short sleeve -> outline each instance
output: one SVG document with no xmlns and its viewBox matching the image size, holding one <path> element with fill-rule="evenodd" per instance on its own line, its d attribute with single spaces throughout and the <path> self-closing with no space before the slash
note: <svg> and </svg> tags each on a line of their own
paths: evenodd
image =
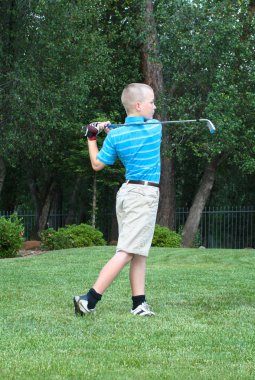
<svg viewBox="0 0 255 380">
<path fill-rule="evenodd" d="M 109 133 L 104 141 L 103 145 L 101 149 L 97 155 L 97 159 L 107 165 L 113 165 L 117 157 L 117 153 L 114 144 L 113 139 L 111 135 L 111 133 Z"/>
</svg>

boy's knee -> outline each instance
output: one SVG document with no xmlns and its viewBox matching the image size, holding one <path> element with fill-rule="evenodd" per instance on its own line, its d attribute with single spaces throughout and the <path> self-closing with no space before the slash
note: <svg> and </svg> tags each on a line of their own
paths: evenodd
<svg viewBox="0 0 255 380">
<path fill-rule="evenodd" d="M 134 256 L 134 254 L 124 251 L 120 250 L 119 250 L 115 253 L 119 255 L 120 255 L 126 259 L 127 261 L 128 262 L 132 260 Z"/>
</svg>

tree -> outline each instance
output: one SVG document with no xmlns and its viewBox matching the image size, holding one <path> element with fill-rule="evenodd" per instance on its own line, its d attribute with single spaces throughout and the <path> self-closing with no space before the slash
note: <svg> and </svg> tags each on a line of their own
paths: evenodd
<svg viewBox="0 0 255 380">
<path fill-rule="evenodd" d="M 157 118 L 161 120 L 165 118 L 167 119 L 167 114 L 164 103 L 164 87 L 163 68 L 160 58 L 158 42 L 157 29 L 154 14 L 153 2 L 150 0 L 145 0 L 145 26 L 146 24 L 144 40 L 142 47 L 142 64 L 144 79 L 144 81 L 154 89 L 155 96 L 159 103 L 159 109 L 157 112 Z M 163 128 L 161 154 L 161 179 L 160 184 L 161 188 L 160 195 L 159 208 L 157 217 L 157 221 L 160 225 L 175 229 L 175 195 L 176 191 L 175 186 L 175 181 L 174 160 L 168 155 L 170 138 L 169 131 L 165 128 Z"/>
<path fill-rule="evenodd" d="M 68 207 L 68 197 L 72 195 L 70 218 L 77 200 L 78 189 L 85 185 L 83 190 L 85 208 L 90 202 L 89 197 L 93 175 L 89 160 L 85 160 L 87 155 L 87 146 L 80 138 L 80 128 L 83 123 L 103 118 L 121 118 L 117 113 L 124 114 L 119 99 L 122 88 L 132 78 L 137 79 L 139 72 L 139 51 L 135 49 L 135 42 L 129 46 L 129 42 L 135 35 L 133 27 L 135 23 L 129 12 L 135 13 L 135 1 L 125 1 L 112 9 L 112 2 L 90 1 L 86 2 L 62 0 L 57 2 L 22 2 L 26 5 L 25 22 L 22 29 L 22 42 L 19 53 L 15 58 L 10 57 L 14 69 L 8 74 L 15 78 L 15 89 L 8 94 L 9 113 L 13 117 L 4 124 L 4 130 L 8 144 L 5 148 L 4 155 L 14 167 L 19 168 L 18 176 L 25 177 L 32 197 L 37 216 L 35 235 L 45 226 L 51 208 L 56 199 L 61 197 L 61 192 L 66 198 L 65 207 Z M 98 176 L 99 185 L 106 177 L 106 183 L 110 183 L 109 178 L 116 178 L 116 167 L 109 177 L 109 172 Z M 20 3 L 13 2 L 14 13 L 18 15 Z M 19 36 L 19 30 L 11 35 L 16 45 Z M 127 54 L 120 54 L 120 48 L 124 42 Z M 103 191 L 102 186 L 98 186 L 98 192 Z M 77 186 L 70 186 L 70 182 L 75 182 Z M 129 61 L 131 56 L 133 64 Z"/>
<path fill-rule="evenodd" d="M 24 0 L 7 1 L 3 0 L 0 5 L 1 14 L 0 75 L 0 164 L 0 182 L 2 189 L 1 204 L 15 208 L 32 205 L 37 211 L 37 226 L 35 234 L 45 225 L 50 208 L 68 213 L 68 220 L 72 221 L 77 213 L 79 220 L 91 220 L 93 181 L 93 173 L 88 159 L 86 143 L 80 138 L 80 128 L 83 123 L 107 118 L 114 122 L 122 122 L 125 115 L 120 100 L 120 94 L 126 83 L 146 80 L 155 90 L 158 106 L 158 118 L 177 119 L 207 117 L 213 120 L 217 128 L 216 135 L 210 135 L 204 125 L 165 126 L 162 144 L 162 179 L 158 221 L 163 225 L 174 226 L 175 199 L 178 205 L 191 207 L 190 218 L 192 227 L 197 226 L 205 202 L 219 201 L 224 175 L 238 169 L 246 182 L 246 175 L 254 176 L 254 56 L 254 1 L 249 1 L 159 0 L 154 2 L 147 0 L 138 4 L 133 0 L 118 2 L 111 0 L 80 1 L 62 0 L 55 2 Z M 115 228 L 114 219 L 104 217 L 113 213 L 114 198 L 119 185 L 123 180 L 123 170 L 121 164 L 98 173 L 96 184 L 97 191 L 96 224 L 104 227 L 108 231 Z M 187 221 L 183 234 L 190 237 L 183 244 L 190 245 L 194 231 Z M 235 195 L 239 188 L 235 177 Z M 228 201 L 230 197 L 224 194 Z"/>
<path fill-rule="evenodd" d="M 0 157 L 0 196 L 1 194 L 1 193 L 3 185 L 5 179 L 6 171 L 5 163 L 2 157 Z"/>
<path fill-rule="evenodd" d="M 177 128 L 172 130 L 172 149 L 176 154 L 179 160 L 193 156 L 200 160 L 199 166 L 202 180 L 194 196 L 194 203 L 191 208 L 189 217 L 183 231 L 183 246 L 190 246 L 197 228 L 203 208 L 210 194 L 214 181 L 217 167 L 226 159 L 234 159 L 238 158 L 239 138 L 245 147 L 248 141 L 244 137 L 250 127 L 247 118 L 239 112 L 245 104 L 245 108 L 252 109 L 251 97 L 246 95 L 254 85 L 254 79 L 251 75 L 251 70 L 254 66 L 253 54 L 250 48 L 254 34 L 254 28 L 251 23 L 249 2 L 208 2 L 202 1 L 182 2 L 182 8 L 178 7 L 178 2 L 167 2 L 163 1 L 159 3 L 157 16 L 159 25 L 160 44 L 165 72 L 170 74 L 167 78 L 166 88 L 169 94 L 174 85 L 175 91 L 170 101 L 170 111 L 173 115 L 180 114 L 184 116 L 197 118 L 205 115 L 213 120 L 217 127 L 217 133 L 215 137 L 208 135 L 203 130 L 199 132 L 196 125 L 181 131 Z M 252 31 L 248 38 L 247 34 L 244 43 L 243 34 L 244 29 Z"/>
<path fill-rule="evenodd" d="M 16 83 L 15 78 L 13 74 L 15 69 L 15 64 L 22 51 L 24 34 L 21 26 L 25 26 L 27 22 L 26 16 L 28 3 L 25 1 L 12 1 L 2 0 L 0 6 L 0 134 L 1 138 L 0 143 L 0 158 L 1 162 L 0 177 L 0 195 L 2 190 L 6 176 L 6 172 L 8 165 L 13 163 L 8 155 L 8 149 L 12 144 L 10 137 L 9 125 L 13 118 L 11 103 L 11 95 L 14 91 Z"/>
<path fill-rule="evenodd" d="M 8 143 L 5 148 L 5 157 L 15 165 L 21 160 L 23 164 L 19 175 L 26 176 L 33 199 L 37 213 L 37 227 L 35 233 L 44 228 L 59 183 L 63 181 L 63 175 L 70 172 L 70 152 L 82 153 L 79 135 L 78 123 L 84 116 L 84 105 L 87 101 L 95 81 L 105 77 L 107 68 L 110 64 L 107 60 L 108 52 L 105 41 L 100 34 L 93 26 L 92 21 L 93 17 L 98 11 L 93 2 L 82 5 L 82 14 L 81 9 L 65 0 L 56 3 L 38 2 L 27 2 L 30 6 L 26 14 L 26 22 L 22 30 L 23 39 L 19 54 L 9 54 L 12 67 L 8 72 L 15 80 L 15 90 L 10 91 L 6 98 L 9 105 L 8 112 L 12 115 L 12 119 L 5 122 L 4 129 Z M 20 13 L 19 3 L 12 2 L 13 7 L 10 11 L 12 18 Z M 16 46 L 19 35 L 19 30 L 15 31 L 12 26 L 12 45 Z M 99 52 L 104 63 L 94 60 Z M 89 109 L 88 118 L 96 114 Z"/>
</svg>

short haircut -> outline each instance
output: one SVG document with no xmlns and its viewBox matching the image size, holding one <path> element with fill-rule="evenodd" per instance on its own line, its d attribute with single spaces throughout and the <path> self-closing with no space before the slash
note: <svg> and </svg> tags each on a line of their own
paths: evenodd
<svg viewBox="0 0 255 380">
<path fill-rule="evenodd" d="M 149 85 L 141 83 L 131 83 L 125 87 L 122 93 L 121 98 L 122 103 L 127 113 L 128 113 L 133 109 L 136 102 L 143 102 L 148 93 L 148 91 L 153 91 L 153 90 Z"/>
</svg>

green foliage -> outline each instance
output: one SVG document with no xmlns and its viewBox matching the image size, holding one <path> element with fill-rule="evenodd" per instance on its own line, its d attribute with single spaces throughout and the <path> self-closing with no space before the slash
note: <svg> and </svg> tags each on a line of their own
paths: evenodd
<svg viewBox="0 0 255 380">
<path fill-rule="evenodd" d="M 152 242 L 152 246 L 160 247 L 164 247 L 179 248 L 181 245 L 181 236 L 180 234 L 173 231 L 172 231 L 166 227 L 162 227 L 158 225 L 156 225 Z"/>
<path fill-rule="evenodd" d="M 16 213 L 7 218 L 3 216 L 0 219 L 0 258 L 12 257 L 16 256 L 21 246 L 22 242 L 22 238 L 24 231 L 24 227 L 21 221 L 18 217 Z"/>
<path fill-rule="evenodd" d="M 210 135 L 206 127 L 201 124 L 189 124 L 171 128 L 171 142 L 169 148 L 173 157 L 177 157 L 180 168 L 180 180 L 175 182 L 182 185 L 184 176 L 186 185 L 187 181 L 192 183 L 181 201 L 186 203 L 194 198 L 193 192 L 196 173 L 200 176 L 204 169 L 206 162 L 223 153 L 227 154 L 229 164 L 235 162 L 238 168 L 238 176 L 241 171 L 251 174 L 254 169 L 254 54 L 253 50 L 255 30 L 254 17 L 254 9 L 249 8 L 249 1 L 179 1 L 159 0 L 155 11 L 159 35 L 159 42 L 164 74 L 164 81 L 166 97 L 166 110 L 172 119 L 198 118 L 205 116 L 211 119 L 216 127 L 216 135 Z M 196 172 L 191 168 L 191 164 L 196 165 Z"/>
<path fill-rule="evenodd" d="M 66 227 L 61 228 L 57 231 L 51 228 L 44 231 L 41 234 L 42 248 L 49 250 L 54 250 L 70 248 L 76 248 L 90 246 L 97 246 L 106 245 L 103 235 L 99 230 L 95 229 L 91 226 L 86 224 L 81 224 L 79 225 L 70 225 Z"/>
<path fill-rule="evenodd" d="M 27 207 L 36 198 L 30 196 L 27 185 L 32 179 L 38 192 L 36 200 L 45 200 L 48 184 L 53 177 L 59 187 L 64 210 L 78 209 L 83 200 L 81 213 L 87 218 L 93 181 L 93 174 L 88 156 L 87 144 L 80 137 L 81 125 L 102 117 L 115 122 L 123 121 L 125 113 L 120 101 L 121 90 L 129 82 L 142 81 L 144 77 L 141 68 L 142 44 L 149 35 L 151 26 L 143 22 L 145 2 L 138 2 L 134 0 L 112 1 L 91 0 L 83 1 L 33 1 L 26 0 L 12 1 L 2 0 L 0 6 L 1 21 L 0 26 L 0 153 L 7 167 L 1 202 L 4 209 L 24 203 Z M 165 127 L 171 137 L 165 153 L 171 155 L 175 160 L 177 192 L 176 197 L 178 206 L 191 205 L 206 163 L 223 152 L 227 158 L 223 174 L 217 176 L 214 203 L 234 205 L 238 199 L 254 204 L 254 194 L 253 177 L 247 182 L 247 175 L 254 176 L 255 160 L 254 110 L 255 104 L 254 86 L 255 81 L 254 38 L 255 34 L 254 9 L 251 1 L 159 0 L 153 2 L 159 45 L 160 56 L 164 75 L 164 99 L 162 103 L 163 113 L 157 98 L 159 114 L 167 114 L 171 120 L 209 117 L 217 127 L 215 135 L 210 135 L 205 125 L 199 123 Z M 107 208 L 107 212 L 111 213 L 115 189 L 124 180 L 121 165 L 114 165 L 97 174 L 97 188 L 98 210 Z M 225 178 L 230 166 L 232 171 L 231 182 L 226 183 Z M 103 134 L 98 137 L 100 147 L 104 138 Z M 233 181 L 237 199 L 233 199 Z M 78 184 L 77 173 L 82 179 Z M 36 204 L 38 210 L 44 206 Z M 70 198 L 76 206 L 70 205 Z M 251 195 L 246 197 L 247 189 Z"/>
<path fill-rule="evenodd" d="M 198 229 L 195 234 L 191 247 L 192 248 L 199 248 L 201 245 L 202 244 L 201 233 L 200 229 Z M 182 236 L 184 226 L 180 226 L 178 232 L 179 235 Z"/>
<path fill-rule="evenodd" d="M 54 178 L 63 194 L 63 204 L 67 210 L 75 187 L 69 184 L 77 180 L 77 174 L 83 177 L 87 186 L 81 186 L 76 192 L 83 200 L 83 214 L 89 210 L 89 193 L 93 186 L 93 173 L 88 155 L 87 142 L 81 139 L 81 126 L 95 120 L 123 121 L 125 112 L 120 101 L 120 95 L 123 88 L 128 82 L 140 80 L 140 54 L 137 39 L 139 29 L 136 20 L 139 16 L 137 1 L 125 0 L 121 2 L 103 2 L 99 0 L 75 1 L 62 0 L 56 1 L 25 1 L 10 2 L 3 0 L 0 6 L 1 21 L 0 26 L 0 74 L 0 133 L 1 137 L 0 152 L 8 167 L 12 167 L 18 180 L 25 182 L 25 189 L 17 184 L 17 196 L 10 205 L 20 204 L 23 197 L 28 197 L 27 179 L 34 182 L 37 193 L 36 200 L 41 203 L 46 199 L 48 184 Z M 100 195 L 105 191 L 105 182 L 111 186 L 122 181 L 122 169 L 119 164 L 113 170 L 109 168 L 101 173 L 97 190 Z M 74 199 L 75 208 L 79 211 L 79 202 Z M 9 198 L 8 188 L 4 186 L 3 191 Z M 99 137 L 99 147 L 104 137 L 102 133 Z M 8 169 L 6 178 L 8 182 L 11 174 Z M 15 195 L 14 182 L 10 193 Z M 43 204 L 34 206 L 39 210 L 43 208 Z M 30 197 L 33 202 L 36 197 Z M 5 201 L 3 209 L 7 208 Z"/>
<path fill-rule="evenodd" d="M 201 234 L 199 229 L 198 229 L 194 237 L 193 241 L 192 248 L 197 248 L 201 246 Z"/>
</svg>

